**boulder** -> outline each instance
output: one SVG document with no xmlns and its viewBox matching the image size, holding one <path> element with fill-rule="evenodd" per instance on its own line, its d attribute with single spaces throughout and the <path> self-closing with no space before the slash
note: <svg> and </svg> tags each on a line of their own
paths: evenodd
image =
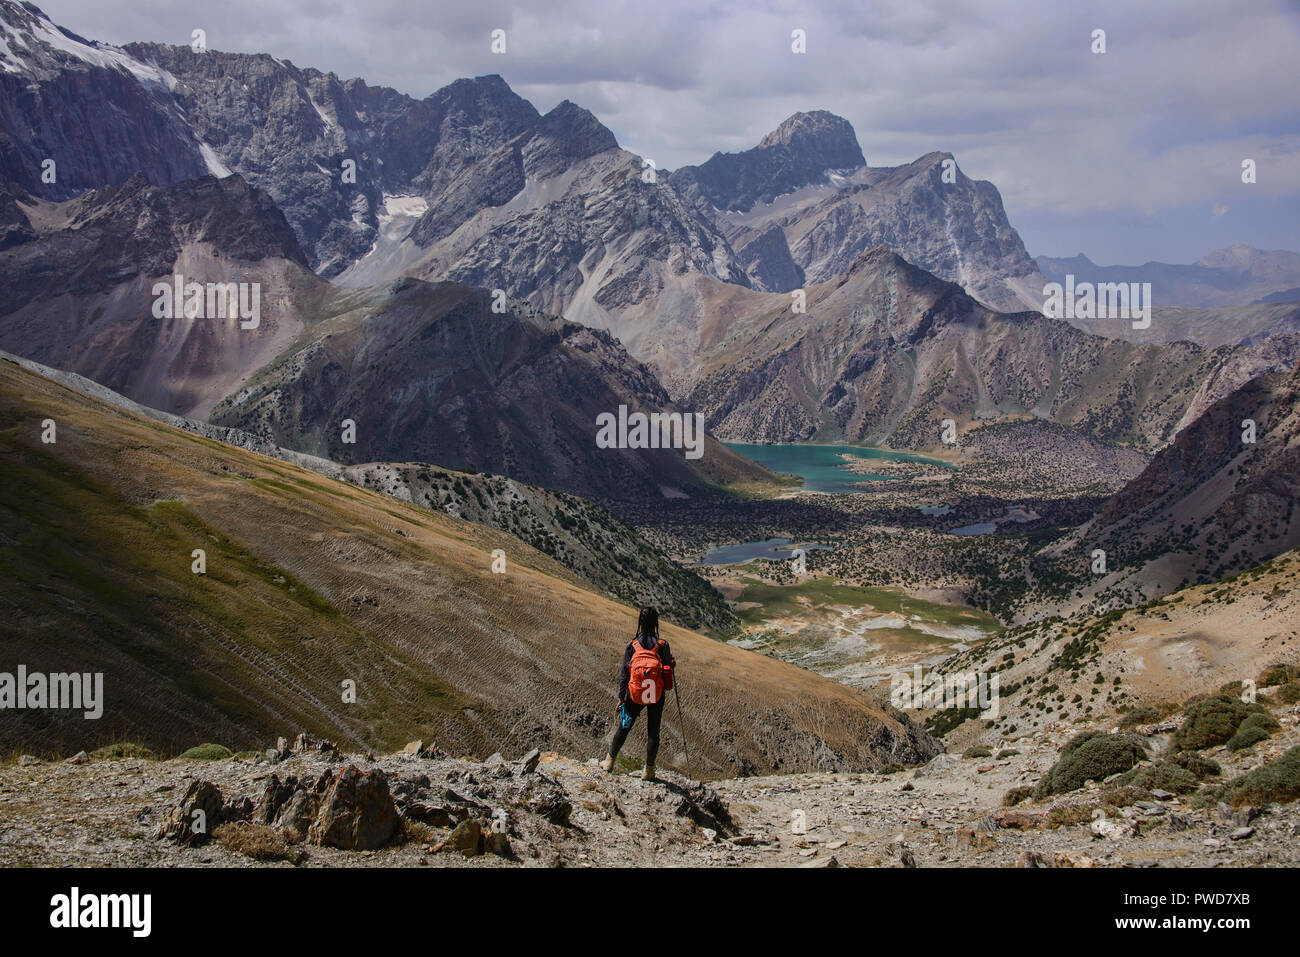
<svg viewBox="0 0 1300 957">
<path fill-rule="evenodd" d="M 254 823 L 269 825 L 274 823 L 282 807 L 289 802 L 298 786 L 297 777 L 290 776 L 282 782 L 274 772 L 269 778 L 263 790 L 262 796 L 255 808 L 252 819 Z"/>
<path fill-rule="evenodd" d="M 962 766 L 962 760 L 960 755 L 946 753 L 938 755 L 921 768 L 916 771 L 914 777 L 922 778 L 944 774 Z"/>
<path fill-rule="evenodd" d="M 319 795 L 304 787 L 292 793 L 289 799 L 279 811 L 274 820 L 274 825 L 284 831 L 296 842 L 300 842 L 307 838 L 311 827 L 316 818 L 320 802 Z"/>
<path fill-rule="evenodd" d="M 476 820 L 469 818 L 459 823 L 449 836 L 434 847 L 434 852 L 449 851 L 457 851 L 468 857 L 482 855 L 484 848 L 484 837 L 482 825 Z"/>
<path fill-rule="evenodd" d="M 178 804 L 169 809 L 156 832 L 156 838 L 169 840 L 185 845 L 197 845 L 207 842 L 213 829 L 223 821 L 223 801 L 221 791 L 211 782 L 196 779 L 190 783 Z"/>
<path fill-rule="evenodd" d="M 390 840 L 398 827 L 398 814 L 388 786 L 387 778 L 382 770 L 360 771 L 353 765 L 348 765 L 339 771 L 325 775 L 316 789 L 322 792 L 319 811 L 307 834 L 307 840 L 314 844 L 352 850 L 372 850 L 382 846 Z"/>
<path fill-rule="evenodd" d="M 533 789 L 527 800 L 526 806 L 529 811 L 544 818 L 553 824 L 560 826 L 568 826 L 572 807 L 563 790 L 557 787 L 552 786 Z"/>
<path fill-rule="evenodd" d="M 402 815 L 408 819 L 438 827 L 453 827 L 468 816 L 468 810 L 463 808 L 450 808 L 429 802 L 417 801 L 408 804 L 403 808 Z"/>
<path fill-rule="evenodd" d="M 517 773 L 521 776 L 532 774 L 538 766 L 541 757 L 541 753 L 539 749 L 534 748 L 521 759 L 518 765 Z"/>
<path fill-rule="evenodd" d="M 255 804 L 247 795 L 225 801 L 222 808 L 221 816 L 223 822 L 250 822 L 255 810 Z"/>
<path fill-rule="evenodd" d="M 484 852 L 496 854 L 503 857 L 509 857 L 513 855 L 507 833 L 495 831 L 487 831 L 484 835 Z"/>
</svg>

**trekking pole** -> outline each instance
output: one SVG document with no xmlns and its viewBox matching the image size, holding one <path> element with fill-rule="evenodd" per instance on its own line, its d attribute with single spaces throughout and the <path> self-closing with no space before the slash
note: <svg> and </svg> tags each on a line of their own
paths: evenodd
<svg viewBox="0 0 1300 957">
<path fill-rule="evenodd" d="M 691 769 L 689 757 L 689 751 L 685 731 L 684 721 L 680 704 L 680 699 L 677 680 L 675 679 L 673 684 L 673 688 L 679 714 L 679 729 L 681 734 L 688 773 L 688 777 L 692 779 Z"/>
</svg>

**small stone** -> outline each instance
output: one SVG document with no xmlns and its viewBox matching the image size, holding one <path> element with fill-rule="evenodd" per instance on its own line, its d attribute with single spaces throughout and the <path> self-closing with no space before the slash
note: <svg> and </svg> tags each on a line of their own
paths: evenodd
<svg viewBox="0 0 1300 957">
<path fill-rule="evenodd" d="M 19 766 L 31 766 L 43 763 L 41 759 L 35 756 L 26 754 L 20 756 L 18 762 Z"/>
<path fill-rule="evenodd" d="M 1231 834 L 1231 839 L 1235 841 L 1247 839 L 1251 837 L 1255 832 L 1254 827 L 1244 826 L 1235 829 Z"/>
<path fill-rule="evenodd" d="M 77 765 L 87 763 L 89 760 L 88 754 L 83 750 L 72 756 L 66 759 L 66 763 Z"/>
<path fill-rule="evenodd" d="M 484 834 L 484 851 L 504 857 L 513 856 L 507 833 L 502 832 L 489 831 Z"/>
<path fill-rule="evenodd" d="M 415 740 L 407 743 L 403 748 L 401 753 L 406 755 L 417 756 L 423 750 L 423 742 L 420 740 Z"/>
<path fill-rule="evenodd" d="M 839 863 L 837 859 L 833 856 L 816 859 L 800 865 L 801 868 L 819 869 L 824 868 L 839 868 Z"/>
<path fill-rule="evenodd" d="M 541 753 L 539 749 L 534 748 L 523 757 L 519 763 L 518 773 L 522 776 L 534 773 L 540 761 Z"/>
<path fill-rule="evenodd" d="M 459 823 L 448 837 L 434 847 L 434 852 L 449 851 L 458 851 L 467 857 L 482 855 L 484 844 L 482 827 L 479 822 L 473 819 L 467 819 Z"/>
<path fill-rule="evenodd" d="M 1232 823 L 1238 827 L 1244 827 L 1248 825 L 1259 816 L 1260 812 L 1259 808 L 1252 806 L 1244 806 L 1236 811 L 1231 818 Z"/>
<path fill-rule="evenodd" d="M 1168 801 L 1173 799 L 1176 796 L 1171 792 L 1159 789 L 1154 789 L 1151 793 L 1158 801 Z"/>
</svg>

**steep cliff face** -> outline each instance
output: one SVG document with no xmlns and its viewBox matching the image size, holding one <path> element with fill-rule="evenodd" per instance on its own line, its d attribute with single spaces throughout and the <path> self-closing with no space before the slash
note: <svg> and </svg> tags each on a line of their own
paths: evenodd
<svg viewBox="0 0 1300 957">
<path fill-rule="evenodd" d="M 793 115 L 752 149 L 738 154 L 717 154 L 702 166 L 681 168 L 671 175 L 672 185 L 716 223 L 736 249 L 744 248 L 776 227 L 783 232 L 794 262 L 811 285 L 844 273 L 862 251 L 882 245 L 937 276 L 956 283 L 985 304 L 1007 311 L 1037 306 L 1027 292 L 1037 294 L 1042 285 L 1037 268 L 1005 214 L 1000 195 L 991 183 L 969 179 L 949 153 L 934 152 L 897 168 L 867 167 L 851 126 L 844 119 L 825 112 Z"/>
<path fill-rule="evenodd" d="M 21 239 L 0 250 L 0 347 L 43 363 L 82 374 L 147 405 L 180 414 L 203 416 L 218 400 L 289 344 L 326 293 L 326 286 L 310 272 L 305 257 L 283 215 L 268 196 L 237 177 L 203 177 L 165 188 L 150 186 L 139 173 L 121 185 L 84 193 L 61 204 L 17 195 L 8 207 L 26 224 Z M 170 315 L 156 315 L 155 283 L 167 283 L 173 290 L 176 276 L 202 286 L 201 313 L 188 319 L 183 313 L 184 302 L 172 301 Z M 252 319 L 231 310 L 231 297 L 238 305 L 241 293 Z M 209 284 L 222 284 L 222 298 L 209 300 Z"/>
<path fill-rule="evenodd" d="M 1209 559 L 1216 578 L 1218 569 L 1245 568 L 1300 543 L 1300 368 L 1264 375 L 1249 381 L 1210 406 L 1155 456 L 1146 469 L 1106 502 L 1094 521 L 1080 534 L 1089 541 L 1129 556 L 1176 552 Z M 1198 580 L 1212 580 L 1208 574 L 1195 574 Z"/>
<path fill-rule="evenodd" d="M 34 5 L 1 0 L 0 5 L 0 180 L 8 180 L 34 195 L 53 200 L 67 199 L 83 191 L 125 181 L 139 171 L 154 183 L 168 183 L 209 173 L 202 144 L 184 117 L 172 107 L 176 79 L 156 65 L 137 59 L 118 47 L 90 41 L 55 25 Z"/>
<path fill-rule="evenodd" d="M 287 352 L 214 410 L 212 422 L 240 428 L 284 446 L 346 462 L 425 461 L 455 469 L 491 471 L 535 484 L 604 499 L 639 499 L 700 492 L 705 484 L 771 477 L 763 470 L 703 435 L 700 457 L 686 458 L 686 448 L 604 448 L 597 444 L 597 417 L 604 413 L 673 411 L 672 403 L 650 371 L 634 360 L 606 333 L 547 316 L 516 300 L 505 313 L 493 312 L 491 292 L 458 284 L 400 280 L 382 289 L 365 290 L 335 302 L 332 317 L 315 325 Z M 349 419 L 356 425 L 351 436 L 344 425 Z"/>
<path fill-rule="evenodd" d="M 269 55 L 232 54 L 156 44 L 131 44 L 125 50 L 143 60 L 156 63 L 179 81 L 171 94 L 198 137 L 208 144 L 223 166 L 245 176 L 281 205 L 320 274 L 331 278 L 367 252 L 374 243 L 385 195 L 420 195 L 432 203 L 439 197 L 455 198 L 465 187 L 457 181 L 475 161 L 538 121 L 537 111 L 496 76 L 459 80 L 422 100 L 311 69 L 300 69 Z"/>
</svg>

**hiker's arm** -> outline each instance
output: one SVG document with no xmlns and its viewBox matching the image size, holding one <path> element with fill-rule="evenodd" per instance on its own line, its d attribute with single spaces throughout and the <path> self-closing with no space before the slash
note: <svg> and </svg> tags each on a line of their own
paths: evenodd
<svg viewBox="0 0 1300 957">
<path fill-rule="evenodd" d="M 632 646 L 630 642 L 626 648 L 621 667 L 617 697 L 619 701 L 625 700 L 627 696 L 628 683 L 630 679 L 630 667 L 632 655 Z"/>
<path fill-rule="evenodd" d="M 666 640 L 664 640 L 661 655 L 661 660 L 665 664 L 675 669 L 675 660 L 671 652 L 670 646 Z"/>
</svg>

